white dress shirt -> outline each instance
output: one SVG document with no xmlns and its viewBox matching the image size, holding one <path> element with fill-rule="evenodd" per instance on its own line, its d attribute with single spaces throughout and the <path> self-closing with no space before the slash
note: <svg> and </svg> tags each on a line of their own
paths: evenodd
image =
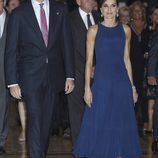
<svg viewBox="0 0 158 158">
<path fill-rule="evenodd" d="M 31 0 L 32 5 L 37 19 L 40 29 L 41 29 L 40 13 L 40 3 L 39 2 L 35 0 Z M 43 0 L 42 4 L 43 2 L 43 5 L 44 3 L 43 8 L 45 12 L 47 24 L 47 28 L 49 29 L 49 0 Z"/>
<path fill-rule="evenodd" d="M 87 12 L 83 11 L 79 6 L 79 12 L 84 23 L 87 29 L 88 29 L 87 16 L 87 14 L 91 15 L 90 16 L 90 19 L 93 26 L 95 23 L 93 16 L 91 12 L 89 13 L 85 13 Z"/>
<path fill-rule="evenodd" d="M 4 9 L 1 15 L 0 13 L 0 39 L 2 37 L 4 29 L 5 22 L 6 14 L 5 10 Z"/>
</svg>

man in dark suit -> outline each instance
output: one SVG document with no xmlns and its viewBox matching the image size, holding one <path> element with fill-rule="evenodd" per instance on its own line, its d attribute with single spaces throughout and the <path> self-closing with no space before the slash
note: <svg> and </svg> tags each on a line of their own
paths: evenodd
<svg viewBox="0 0 158 158">
<path fill-rule="evenodd" d="M 6 36 L 6 32 L 8 17 L 7 13 L 4 8 L 4 0 L 0 0 L 0 155 L 6 152 L 5 151 L 3 148 L 4 145 L 6 141 L 8 130 L 8 99 L 7 90 L 5 84 L 4 64 L 4 54 L 5 50 Z"/>
<path fill-rule="evenodd" d="M 68 7 L 70 12 L 77 8 L 78 7 L 75 0 L 67 0 Z"/>
<path fill-rule="evenodd" d="M 153 35 L 151 45 L 151 49 L 149 50 L 149 54 L 148 71 L 148 81 L 149 85 L 157 85 L 156 94 L 156 98 L 154 108 L 154 129 L 153 127 L 154 131 L 154 140 L 152 146 L 153 153 L 154 152 L 158 152 L 158 82 L 157 84 L 158 78 L 158 43 L 157 45 L 158 41 L 158 28 L 157 26 L 156 30 Z"/>
<path fill-rule="evenodd" d="M 27 118 L 27 139 L 29 158 L 45 158 L 47 150 L 50 131 L 53 109 L 53 105 L 56 101 L 56 95 L 65 88 L 65 93 L 67 94 L 73 91 L 74 85 L 74 77 L 73 52 L 71 34 L 68 13 L 66 5 L 61 2 L 53 0 L 32 0 L 23 4 L 12 12 L 8 24 L 7 41 L 6 46 L 5 61 L 6 83 L 9 88 L 11 95 L 16 98 L 19 99 L 23 98 L 26 104 Z"/>
<path fill-rule="evenodd" d="M 68 96 L 69 117 L 70 121 L 71 134 L 73 142 L 75 141 L 79 133 L 80 129 L 81 122 L 84 110 L 85 104 L 83 98 L 84 94 L 85 72 L 86 52 L 86 37 L 88 28 L 92 25 L 98 22 L 98 17 L 96 13 L 97 12 L 92 12 L 94 5 L 94 0 L 78 0 L 76 1 L 79 7 L 74 11 L 72 12 L 70 16 L 71 20 L 71 25 L 73 37 L 74 50 L 75 58 L 75 88 L 73 92 L 69 95 Z"/>
</svg>

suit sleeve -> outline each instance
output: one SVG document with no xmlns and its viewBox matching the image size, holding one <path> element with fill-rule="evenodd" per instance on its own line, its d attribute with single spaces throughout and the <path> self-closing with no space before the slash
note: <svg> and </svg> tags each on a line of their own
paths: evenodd
<svg viewBox="0 0 158 158">
<path fill-rule="evenodd" d="M 152 37 L 151 47 L 149 51 L 149 55 L 148 68 L 148 76 L 152 76 L 156 77 L 156 69 L 158 65 L 158 43 L 157 45 L 158 39 L 158 28 L 154 34 L 153 39 Z"/>
<path fill-rule="evenodd" d="M 74 78 L 74 55 L 73 46 L 72 42 L 73 44 L 72 38 L 71 27 L 70 23 L 69 14 L 67 9 L 66 6 L 65 6 L 63 14 L 63 19 L 62 34 L 63 36 L 62 40 L 63 46 L 63 52 L 65 67 L 66 74 L 66 78 Z"/>
<path fill-rule="evenodd" d="M 17 12 L 13 12 L 9 18 L 7 30 L 6 45 L 5 55 L 4 59 L 5 61 L 5 70 L 6 84 L 9 85 L 16 84 L 18 83 L 17 76 L 17 59 L 18 47 L 18 43 L 19 27 L 19 19 L 16 13 Z"/>
</svg>

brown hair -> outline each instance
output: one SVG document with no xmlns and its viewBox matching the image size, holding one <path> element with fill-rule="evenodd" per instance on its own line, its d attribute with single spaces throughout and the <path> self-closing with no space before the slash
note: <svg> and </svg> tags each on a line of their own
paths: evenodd
<svg viewBox="0 0 158 158">
<path fill-rule="evenodd" d="M 101 8 L 105 1 L 106 3 L 106 0 L 99 0 L 98 3 L 99 8 Z M 120 3 L 118 2 L 120 1 L 116 0 L 117 5 Z"/>
<path fill-rule="evenodd" d="M 154 6 L 150 9 L 149 13 L 150 15 L 150 16 L 154 13 L 157 8 L 158 10 L 158 4 Z"/>
<path fill-rule="evenodd" d="M 145 21 L 146 21 L 146 13 L 144 4 L 140 1 L 136 1 L 132 3 L 129 8 L 130 8 L 130 15 L 132 20 L 133 16 L 133 10 L 135 6 L 139 6 L 142 11 L 143 15 L 142 19 Z"/>
</svg>

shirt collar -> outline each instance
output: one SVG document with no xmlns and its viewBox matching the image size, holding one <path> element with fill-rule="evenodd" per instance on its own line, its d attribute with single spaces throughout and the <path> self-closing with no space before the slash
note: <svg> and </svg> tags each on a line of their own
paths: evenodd
<svg viewBox="0 0 158 158">
<path fill-rule="evenodd" d="M 36 0 L 31 0 L 32 4 L 35 6 L 39 5 L 40 3 Z M 42 3 L 47 6 L 49 2 L 49 0 L 43 0 L 43 2 Z"/>
<path fill-rule="evenodd" d="M 84 18 L 88 15 L 86 14 L 89 14 L 91 16 L 92 13 L 91 12 L 89 13 L 86 12 L 84 11 L 79 7 L 79 12 L 83 19 Z"/>
</svg>

